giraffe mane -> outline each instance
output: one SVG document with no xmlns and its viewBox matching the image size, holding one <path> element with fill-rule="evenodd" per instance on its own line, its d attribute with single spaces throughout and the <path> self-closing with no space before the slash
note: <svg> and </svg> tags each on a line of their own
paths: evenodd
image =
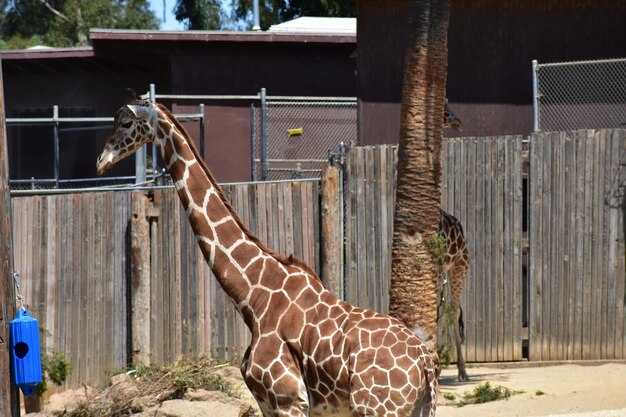
<svg viewBox="0 0 626 417">
<path fill-rule="evenodd" d="M 203 159 L 198 152 L 194 142 L 186 130 L 166 106 L 160 103 L 154 103 L 156 107 L 166 115 L 169 120 L 185 137 L 190 148 L 199 164 L 216 190 L 219 197 L 237 224 L 248 238 L 262 250 L 274 258 L 285 266 L 294 266 L 300 268 L 306 273 L 321 281 L 313 269 L 303 261 L 293 255 L 286 256 L 278 253 L 271 249 L 256 236 L 252 232 L 241 219 L 230 203 L 229 199 L 226 198 L 222 189 L 219 185 Z"/>
</svg>

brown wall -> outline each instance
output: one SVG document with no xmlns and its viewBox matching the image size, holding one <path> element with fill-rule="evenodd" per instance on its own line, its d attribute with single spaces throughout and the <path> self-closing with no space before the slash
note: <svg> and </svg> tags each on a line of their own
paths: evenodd
<svg viewBox="0 0 626 417">
<path fill-rule="evenodd" d="M 208 166 L 219 182 L 229 182 L 250 181 L 252 177 L 251 166 L 250 108 L 248 106 L 232 104 L 233 105 L 206 105 L 205 110 L 204 141 L 204 159 Z M 200 131 L 199 122 L 187 122 L 182 124 L 195 142 L 196 146 L 200 151 Z M 175 113 L 196 113 L 200 110 L 197 105 L 187 104 L 177 104 L 173 106 Z"/>
<path fill-rule="evenodd" d="M 554 0 L 453 0 L 452 5 L 448 41 L 449 45 L 448 94 L 451 108 L 463 122 L 463 136 L 476 136 L 510 134 L 529 134 L 532 129 L 532 86 L 531 61 L 552 62 L 623 57 L 625 50 L 619 34 L 623 32 L 623 23 L 626 19 L 626 2 L 584 0 L 565 2 Z M 360 101 L 359 124 L 361 144 L 397 143 L 399 132 L 399 105 L 401 99 L 402 65 L 405 43 L 408 0 L 389 0 L 383 3 L 373 0 L 358 0 L 358 85 Z"/>
<path fill-rule="evenodd" d="M 176 50 L 172 63 L 172 94 L 255 95 L 265 87 L 268 95 L 319 96 L 356 96 L 355 59 L 351 56 L 355 48 L 355 44 L 262 43 L 232 42 L 227 44 L 217 43 L 193 48 L 189 45 Z M 206 107 L 207 123 L 205 127 L 205 160 L 219 181 L 227 182 L 238 181 L 248 181 L 252 179 L 251 160 L 250 101 L 218 101 L 202 100 Z M 179 107 L 196 113 L 198 101 L 188 101 Z M 195 123 L 190 132 L 197 130 Z"/>
</svg>

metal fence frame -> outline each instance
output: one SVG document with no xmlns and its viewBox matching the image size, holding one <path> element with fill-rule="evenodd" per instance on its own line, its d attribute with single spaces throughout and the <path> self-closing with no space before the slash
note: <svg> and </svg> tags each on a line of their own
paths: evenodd
<svg viewBox="0 0 626 417">
<path fill-rule="evenodd" d="M 61 133 L 65 131 L 79 131 L 111 129 L 114 117 L 59 117 L 59 105 L 53 105 L 51 117 L 25 118 L 6 118 L 7 127 L 16 126 L 31 126 L 40 125 L 51 126 L 54 145 L 54 167 L 53 178 L 37 179 L 33 178 L 25 180 L 11 180 L 9 184 L 14 185 L 22 183 L 31 184 L 31 190 L 37 187 L 46 188 L 44 184 L 50 184 L 55 188 L 61 188 L 65 184 L 87 182 L 95 182 L 96 179 L 92 178 L 64 180 L 60 179 L 59 169 L 60 153 L 59 146 Z M 145 184 L 163 176 L 163 173 L 159 172 L 156 165 L 158 160 L 156 154 L 156 145 L 152 145 L 152 157 L 155 173 L 146 176 L 146 146 L 136 153 L 135 177 L 117 177 L 97 180 L 102 183 L 107 180 L 116 182 L 128 180 L 134 180 L 134 184 Z M 204 135 L 204 104 L 199 104 L 199 113 L 183 114 L 174 114 L 179 121 L 199 121 L 201 128 L 200 133 Z M 65 124 L 77 124 L 79 123 L 91 123 L 93 126 L 61 127 Z"/>
<path fill-rule="evenodd" d="M 198 121 L 200 133 L 200 154 L 204 157 L 205 135 L 204 127 L 206 102 L 225 101 L 237 101 L 241 100 L 250 102 L 251 108 L 250 118 L 251 136 L 250 140 L 252 157 L 250 161 L 253 181 L 275 179 L 283 179 L 307 177 L 319 177 L 321 173 L 321 166 L 328 161 L 328 151 L 336 152 L 341 142 L 346 143 L 356 139 L 356 97 L 270 96 L 264 87 L 255 95 L 217 95 L 157 94 L 156 84 L 150 84 L 147 92 L 139 97 L 153 100 L 182 100 L 203 101 L 198 106 L 198 113 L 174 114 L 181 121 Z M 268 147 L 272 146 L 268 141 L 268 112 L 276 105 L 300 107 L 312 105 L 317 106 L 322 105 L 339 106 L 354 106 L 355 114 L 354 137 L 340 139 L 333 143 L 333 149 L 325 149 L 314 157 L 295 159 L 269 157 Z M 97 183 L 102 184 L 106 182 L 126 183 L 134 181 L 136 185 L 156 183 L 156 179 L 163 177 L 163 173 L 158 171 L 156 164 L 158 160 L 156 146 L 152 145 L 151 152 L 155 173 L 146 175 L 146 147 L 142 147 L 135 155 L 135 176 L 100 179 L 89 178 L 65 180 L 60 178 L 59 169 L 60 152 L 59 147 L 60 133 L 67 131 L 80 131 L 110 129 L 114 117 L 59 117 L 59 105 L 53 105 L 51 117 L 21 118 L 6 118 L 7 126 L 31 126 L 40 125 L 51 126 L 54 152 L 53 178 L 35 178 L 10 181 L 12 185 L 29 184 L 30 190 L 51 188 L 59 189 L 70 184 L 90 184 Z M 270 171 L 284 171 L 288 173 L 280 178 L 270 178 Z M 70 126 L 77 123 L 90 124 L 90 126 Z M 283 164 L 280 168 L 271 165 Z"/>
<path fill-rule="evenodd" d="M 537 60 L 532 60 L 533 108 L 533 132 L 559 131 L 583 129 L 626 128 L 626 92 L 623 88 L 626 84 L 626 58 L 538 64 Z"/>
</svg>

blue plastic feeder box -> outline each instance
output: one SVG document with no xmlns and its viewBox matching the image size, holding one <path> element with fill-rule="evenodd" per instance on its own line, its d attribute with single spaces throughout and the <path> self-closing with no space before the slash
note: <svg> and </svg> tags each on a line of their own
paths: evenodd
<svg viewBox="0 0 626 417">
<path fill-rule="evenodd" d="M 15 384 L 20 387 L 25 396 L 29 396 L 33 394 L 38 383 L 42 382 L 42 371 L 39 336 L 38 321 L 32 317 L 27 309 L 22 307 L 18 309 L 17 316 L 10 324 L 11 328 L 12 365 Z"/>
</svg>

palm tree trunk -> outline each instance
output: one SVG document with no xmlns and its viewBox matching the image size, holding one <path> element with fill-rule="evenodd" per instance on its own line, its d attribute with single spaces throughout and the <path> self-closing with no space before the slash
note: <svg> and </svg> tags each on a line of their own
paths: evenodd
<svg viewBox="0 0 626 417">
<path fill-rule="evenodd" d="M 440 159 L 441 154 L 447 69 L 447 36 L 450 7 L 450 0 L 411 0 L 407 48 L 405 56 L 401 120 L 397 172 L 397 184 L 392 255 L 392 273 L 390 291 L 390 314 L 398 318 L 417 333 L 427 345 L 436 359 L 437 304 L 439 275 L 438 268 L 425 243 L 432 236 L 437 236 L 439 220 L 441 169 Z"/>
</svg>

